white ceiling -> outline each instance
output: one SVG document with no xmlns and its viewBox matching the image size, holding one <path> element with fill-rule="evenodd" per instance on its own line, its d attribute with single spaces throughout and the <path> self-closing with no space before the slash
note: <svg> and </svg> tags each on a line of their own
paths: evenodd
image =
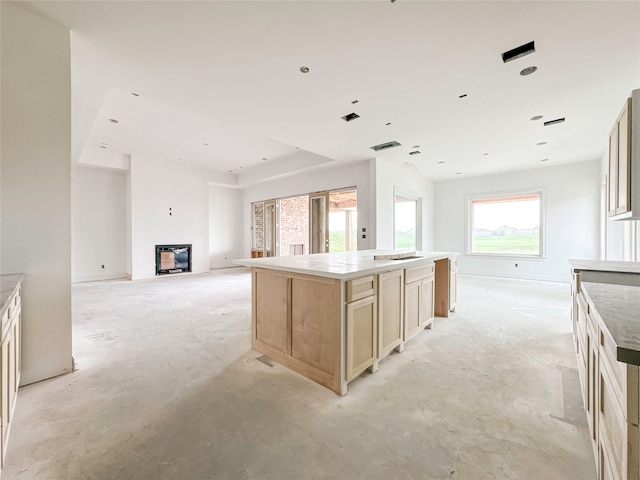
<svg viewBox="0 0 640 480">
<path fill-rule="evenodd" d="M 73 161 L 107 143 L 103 151 L 206 166 L 226 182 L 240 185 L 327 162 L 349 162 L 379 157 L 414 170 L 434 181 L 598 159 L 605 153 L 609 129 L 630 90 L 640 87 L 640 2 L 582 1 L 380 1 L 150 1 L 34 1 L 18 3 L 71 29 L 72 64 L 72 127 Z M 537 52 L 505 64 L 500 53 L 534 40 Z M 402 146 L 375 153 L 370 146 L 394 140 Z M 539 70 L 530 76 L 520 76 L 519 71 L 534 64 Z M 542 122 L 565 116 L 565 123 L 544 127 Z M 353 111 L 361 117 L 348 123 L 340 118 Z M 542 120 L 530 121 L 534 115 L 544 115 Z"/>
</svg>

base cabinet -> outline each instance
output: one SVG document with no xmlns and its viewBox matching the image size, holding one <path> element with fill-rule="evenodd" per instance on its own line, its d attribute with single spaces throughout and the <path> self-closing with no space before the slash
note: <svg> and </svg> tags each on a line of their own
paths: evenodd
<svg viewBox="0 0 640 480">
<path fill-rule="evenodd" d="M 406 341 L 423 329 L 432 325 L 434 317 L 434 265 L 428 265 L 426 266 L 416 267 L 405 270 L 404 305 L 404 325 L 403 340 Z"/>
<path fill-rule="evenodd" d="M 17 289 L 7 301 L 8 306 L 2 316 L 1 330 L 2 334 L 0 357 L 0 364 L 1 379 L 0 388 L 1 392 L 0 425 L 1 433 L 0 437 L 1 451 L 0 466 L 4 466 L 7 444 L 15 409 L 21 373 L 21 288 L 19 284 Z"/>
<path fill-rule="evenodd" d="M 380 359 L 386 356 L 395 349 L 402 351 L 403 343 L 404 271 L 401 269 L 378 274 L 378 358 Z"/>
<path fill-rule="evenodd" d="M 346 370 L 347 382 L 355 378 L 368 368 L 374 365 L 377 358 L 377 308 L 376 295 L 372 296 L 347 304 L 346 323 Z"/>
<path fill-rule="evenodd" d="M 617 361 L 615 345 L 597 311 L 582 288 L 579 274 L 574 274 L 572 285 L 572 320 L 577 357 L 577 363 L 584 403 L 594 454 L 598 480 L 640 480 L 640 437 L 639 433 L 640 385 L 640 367 Z"/>
</svg>

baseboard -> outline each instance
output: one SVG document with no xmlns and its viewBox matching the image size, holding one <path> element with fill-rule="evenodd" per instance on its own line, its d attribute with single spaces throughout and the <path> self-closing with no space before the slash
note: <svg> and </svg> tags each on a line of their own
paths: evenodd
<svg viewBox="0 0 640 480">
<path fill-rule="evenodd" d="M 97 281 L 110 280 L 130 280 L 130 276 L 126 273 L 113 273 L 109 274 L 105 274 L 89 276 L 76 277 L 72 277 L 71 283 L 81 283 Z"/>
</svg>

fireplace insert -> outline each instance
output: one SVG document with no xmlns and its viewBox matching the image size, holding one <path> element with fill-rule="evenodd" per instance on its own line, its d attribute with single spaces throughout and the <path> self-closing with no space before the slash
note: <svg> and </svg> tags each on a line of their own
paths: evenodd
<svg viewBox="0 0 640 480">
<path fill-rule="evenodd" d="M 184 244 L 182 245 L 155 245 L 156 263 L 156 275 L 162 275 L 175 273 L 192 272 L 192 244 Z"/>
</svg>

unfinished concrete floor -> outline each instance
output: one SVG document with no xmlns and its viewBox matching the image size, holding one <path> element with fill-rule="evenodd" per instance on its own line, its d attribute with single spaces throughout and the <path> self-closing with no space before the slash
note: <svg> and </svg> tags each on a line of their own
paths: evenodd
<svg viewBox="0 0 640 480">
<path fill-rule="evenodd" d="M 250 347 L 250 275 L 246 269 L 228 269 L 207 274 L 174 276 L 136 282 L 112 281 L 73 285 L 74 355 L 79 369 L 74 373 L 21 388 L 2 479 L 279 479 L 474 479 L 590 480 L 595 478 L 594 460 L 588 437 L 571 338 L 569 285 L 513 280 L 460 275 L 458 311 L 447 319 L 436 318 L 434 328 L 420 333 L 406 344 L 405 351 L 385 359 L 376 374 L 366 374 L 349 385 L 349 393 L 343 398 L 275 363 L 270 367 Z"/>
</svg>

